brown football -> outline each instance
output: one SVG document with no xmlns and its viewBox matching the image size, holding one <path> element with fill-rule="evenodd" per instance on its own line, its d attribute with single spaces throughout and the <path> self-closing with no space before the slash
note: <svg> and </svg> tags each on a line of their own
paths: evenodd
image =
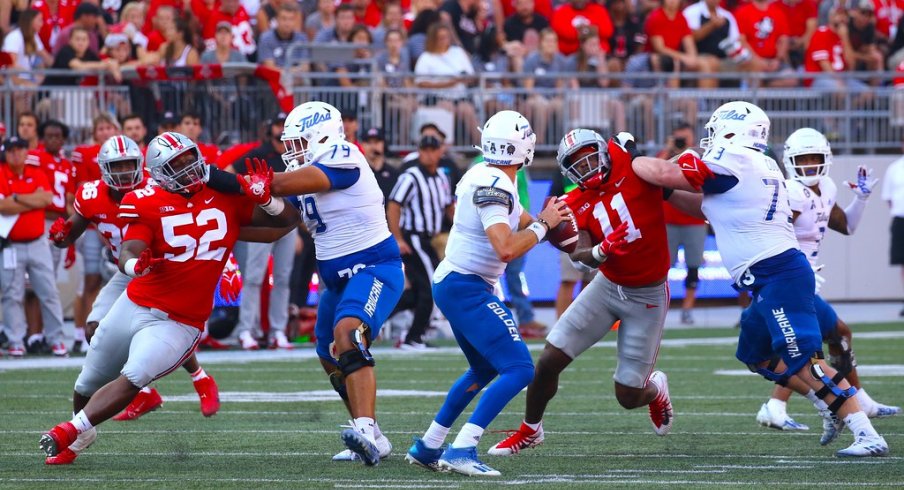
<svg viewBox="0 0 904 490">
<path fill-rule="evenodd" d="M 558 226 L 548 232 L 546 236 L 548 241 L 556 248 L 567 253 L 571 253 L 576 250 L 578 242 L 578 227 L 573 215 L 570 218 L 562 221 Z M 556 199 L 556 196 L 550 196 L 545 199 L 543 207 L 545 208 L 552 199 Z"/>
</svg>

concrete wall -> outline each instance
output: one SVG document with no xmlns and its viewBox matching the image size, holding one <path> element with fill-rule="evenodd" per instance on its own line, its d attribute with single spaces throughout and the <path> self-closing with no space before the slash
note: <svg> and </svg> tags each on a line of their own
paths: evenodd
<svg viewBox="0 0 904 490">
<path fill-rule="evenodd" d="M 889 266 L 890 240 L 890 216 L 888 204 L 881 200 L 881 188 L 884 176 L 889 164 L 899 158 L 895 156 L 836 156 L 829 174 L 839 186 L 838 205 L 843 209 L 849 204 L 854 195 L 842 182 L 855 178 L 857 166 L 862 164 L 874 169 L 874 175 L 881 179 L 868 203 L 865 214 L 855 234 L 851 236 L 845 236 L 831 230 L 827 232 L 820 254 L 820 262 L 826 265 L 821 273 L 827 280 L 822 289 L 822 296 L 828 300 L 900 300 L 904 298 L 900 267 Z"/>
</svg>

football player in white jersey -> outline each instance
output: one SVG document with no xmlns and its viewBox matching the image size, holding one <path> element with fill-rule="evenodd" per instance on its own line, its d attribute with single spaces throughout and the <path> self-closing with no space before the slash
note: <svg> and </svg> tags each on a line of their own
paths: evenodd
<svg viewBox="0 0 904 490">
<path fill-rule="evenodd" d="M 857 389 L 825 361 L 821 350 L 822 342 L 815 306 L 815 278 L 809 262 L 799 248 L 792 223 L 792 212 L 783 175 L 777 163 L 765 154 L 770 126 L 769 118 L 760 108 L 747 102 L 735 101 L 719 107 L 705 126 L 709 135 L 700 142 L 705 151 L 702 160 L 716 176 L 704 183 L 701 207 L 681 206 L 684 210 L 708 219 L 714 228 L 718 247 L 737 288 L 752 291 L 753 300 L 742 323 L 736 357 L 753 371 L 772 381 L 783 384 L 825 407 L 837 420 L 850 428 L 856 439 L 851 446 L 835 453 L 840 457 L 882 456 L 888 453 L 888 444 L 875 430 L 855 396 Z M 677 165 L 673 172 L 681 172 Z"/>
<path fill-rule="evenodd" d="M 299 105 L 287 116 L 282 138 L 287 148 L 283 156 L 288 171 L 274 175 L 271 191 L 273 196 L 299 196 L 304 221 L 314 240 L 320 277 L 326 288 L 320 299 L 315 330 L 317 341 L 316 350 L 333 386 L 343 399 L 352 417 L 351 428 L 342 431 L 341 437 L 350 452 L 342 451 L 335 459 L 359 459 L 368 465 L 375 465 L 392 450 L 375 421 L 376 383 L 373 367 L 375 362 L 369 351 L 369 346 L 398 301 L 405 285 L 399 249 L 389 230 L 385 216 L 383 195 L 368 163 L 355 144 L 346 141 L 340 112 L 329 104 L 314 101 Z"/>
<path fill-rule="evenodd" d="M 795 233 L 799 244 L 816 273 L 817 294 L 815 306 L 823 340 L 828 344 L 830 364 L 847 378 L 857 389 L 856 397 L 869 417 L 885 417 L 899 414 L 902 409 L 875 402 L 861 386 L 856 368 L 857 364 L 852 348 L 852 336 L 850 328 L 839 319 L 834 309 L 818 295 L 823 279 L 817 272 L 823 267 L 818 264 L 819 248 L 827 228 L 846 235 L 854 234 L 877 179 L 871 179 L 872 170 L 859 166 L 856 181 L 844 183 L 856 196 L 844 210 L 837 203 L 837 187 L 827 173 L 832 163 L 832 150 L 824 135 L 812 128 L 802 128 L 791 134 L 785 142 L 783 159 Z M 756 418 L 761 425 L 782 430 L 808 430 L 807 426 L 796 422 L 787 414 L 786 405 L 792 390 L 777 384 L 770 399 L 761 406 Z M 833 437 L 834 424 L 824 425 L 828 431 L 822 438 L 827 444 Z"/>
<path fill-rule="evenodd" d="M 534 372 L 532 359 L 520 335 L 511 311 L 493 291 L 509 261 L 522 256 L 545 238 L 547 233 L 571 213 L 563 201 L 552 200 L 535 220 L 520 206 L 515 181 L 516 171 L 532 162 L 536 137 L 527 119 L 516 111 L 501 111 L 490 118 L 483 127 L 481 141 L 484 162 L 474 166 L 465 174 L 456 189 L 457 205 L 444 259 L 436 269 L 433 288 L 435 302 L 449 321 L 457 341 L 469 363 L 469 369 L 454 383 L 437 415 L 422 438 L 416 438 L 405 459 L 411 463 L 436 471 L 451 471 L 471 476 L 497 476 L 501 474 L 477 459 L 476 447 L 485 429 L 510 401 L 532 381 Z M 444 448 L 443 443 L 453 423 L 481 390 L 489 386 L 452 444 Z"/>
</svg>

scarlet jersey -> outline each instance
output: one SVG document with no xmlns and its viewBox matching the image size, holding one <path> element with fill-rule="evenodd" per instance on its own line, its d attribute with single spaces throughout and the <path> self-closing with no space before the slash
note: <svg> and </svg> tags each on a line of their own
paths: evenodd
<svg viewBox="0 0 904 490">
<path fill-rule="evenodd" d="M 88 181 L 101 180 L 101 175 L 97 159 L 101 145 L 96 144 L 94 145 L 86 145 L 77 147 L 73 150 L 72 157 L 72 162 L 75 167 L 75 185 Z"/>
<path fill-rule="evenodd" d="M 58 35 L 61 30 L 70 25 L 73 21 L 76 7 L 79 2 L 75 0 L 59 0 L 57 9 L 55 14 L 51 12 L 50 7 L 45 0 L 37 0 L 32 3 L 31 8 L 42 13 L 43 23 L 38 34 L 44 46 L 49 50 L 55 43 Z"/>
<path fill-rule="evenodd" d="M 806 31 L 806 25 L 808 20 L 817 18 L 818 14 L 818 0 L 800 0 L 792 6 L 781 0 L 779 0 L 774 3 L 785 13 L 785 17 L 788 22 L 788 35 L 792 37 L 801 37 Z"/>
<path fill-rule="evenodd" d="M 904 12 L 904 0 L 873 0 L 875 6 L 876 26 L 876 30 L 884 36 L 892 40 L 895 38 L 898 24 Z"/>
<path fill-rule="evenodd" d="M 673 19 L 669 19 L 664 10 L 660 7 L 652 11 L 647 18 L 645 23 L 644 30 L 647 35 L 647 51 L 652 51 L 652 45 L 650 39 L 654 36 L 662 36 L 665 47 L 679 51 L 683 51 L 683 39 L 687 36 L 692 36 L 692 32 L 683 14 L 679 11 Z"/>
<path fill-rule="evenodd" d="M 118 262 L 122 242 L 130 222 L 118 216 L 120 203 L 114 199 L 111 193 L 113 190 L 101 180 L 82 182 L 75 196 L 74 207 L 76 213 L 96 225 L 98 231 L 103 237 L 111 251 L 114 261 Z M 144 187 L 146 183 L 142 183 L 139 188 Z"/>
<path fill-rule="evenodd" d="M 45 174 L 36 167 L 29 165 L 25 165 L 21 176 L 14 174 L 8 165 L 0 165 L 0 199 L 12 196 L 14 194 L 30 194 L 39 189 L 49 190 L 50 186 Z M 39 238 L 44 234 L 45 226 L 45 211 L 42 207 L 20 213 L 7 238 L 12 241 L 17 242 L 33 241 Z"/>
<path fill-rule="evenodd" d="M 811 38 L 805 54 L 805 71 L 813 73 L 823 72 L 820 66 L 820 61 L 829 61 L 834 72 L 840 72 L 846 70 L 846 65 L 843 53 L 843 48 L 840 37 L 825 25 L 818 28 Z M 812 79 L 805 79 L 803 83 L 807 86 L 812 86 Z"/>
<path fill-rule="evenodd" d="M 44 209 L 49 211 L 66 215 L 67 194 L 75 194 L 75 173 L 73 164 L 68 160 L 59 156 L 55 157 L 43 150 L 30 150 L 26 159 L 26 164 L 38 166 L 45 174 L 50 185 L 53 196 L 51 204 Z"/>
<path fill-rule="evenodd" d="M 737 21 L 739 30 L 755 53 L 762 58 L 773 59 L 777 57 L 777 42 L 780 37 L 789 35 L 789 21 L 784 11 L 776 2 L 771 2 L 764 12 L 751 3 L 740 7 L 734 13 Z"/>
<path fill-rule="evenodd" d="M 633 172 L 630 155 L 613 141 L 608 145 L 613 167 L 608 178 L 599 188 L 591 190 L 575 189 L 565 195 L 564 199 L 574 213 L 579 229 L 589 232 L 593 243 L 599 243 L 624 221 L 628 224 L 628 242 L 622 254 L 611 256 L 598 268 L 609 280 L 623 286 L 638 287 L 653 284 L 664 279 L 668 273 L 670 262 L 662 203 L 662 188 L 644 181 Z"/>
<path fill-rule="evenodd" d="M 244 196 L 223 194 L 206 187 L 188 198 L 184 195 L 171 193 L 159 187 L 150 186 L 128 193 L 122 200 L 119 216 L 130 222 L 123 240 L 139 240 L 148 244 L 153 256 L 167 259 L 147 275 L 133 279 L 127 289 L 128 297 L 138 305 L 163 311 L 172 319 L 202 329 L 212 310 L 214 293 L 227 260 L 238 237 L 240 227 L 250 223 L 255 204 Z"/>
</svg>

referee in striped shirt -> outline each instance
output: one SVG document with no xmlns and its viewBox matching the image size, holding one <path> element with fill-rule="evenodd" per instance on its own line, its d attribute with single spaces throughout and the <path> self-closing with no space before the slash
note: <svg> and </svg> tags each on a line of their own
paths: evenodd
<svg viewBox="0 0 904 490">
<path fill-rule="evenodd" d="M 441 140 L 432 135 L 425 135 L 420 140 L 416 164 L 401 173 L 390 194 L 387 210 L 389 226 L 400 248 L 410 289 L 406 290 L 399 302 L 397 310 L 414 309 L 412 325 L 400 348 L 419 351 L 427 347 L 422 338 L 429 326 L 434 305 L 432 295 L 432 275 L 439 262 L 438 256 L 431 244 L 432 238 L 440 232 L 444 215 L 451 216 L 453 197 L 448 176 L 437 168 L 443 153 Z"/>
</svg>

